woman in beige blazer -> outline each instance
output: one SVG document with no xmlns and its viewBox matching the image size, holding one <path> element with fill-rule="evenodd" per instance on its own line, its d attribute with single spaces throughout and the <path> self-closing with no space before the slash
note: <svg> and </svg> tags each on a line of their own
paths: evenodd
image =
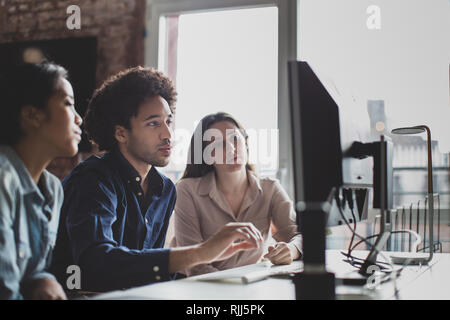
<svg viewBox="0 0 450 320">
<path fill-rule="evenodd" d="M 174 215 L 174 227 L 175 239 L 172 244 L 178 246 L 186 246 L 200 243 L 211 237 L 224 225 L 231 222 L 249 222 L 258 228 L 264 238 L 265 245 L 256 250 L 241 252 L 228 259 L 205 265 L 199 265 L 186 271 L 188 276 L 202 274 L 258 262 L 263 257 L 275 264 L 288 264 L 301 257 L 301 237 L 298 231 L 295 212 L 291 200 L 278 181 L 270 178 L 259 178 L 255 172 L 253 166 L 248 163 L 248 151 L 247 134 L 239 122 L 227 113 L 217 113 L 204 117 L 192 136 L 187 167 L 181 179 L 177 184 L 177 198 Z M 268 245 L 271 239 L 276 241 L 272 245 Z"/>
</svg>

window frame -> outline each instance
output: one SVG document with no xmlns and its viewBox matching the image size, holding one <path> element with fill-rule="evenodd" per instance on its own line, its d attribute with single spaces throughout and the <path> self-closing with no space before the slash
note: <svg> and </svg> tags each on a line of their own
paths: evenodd
<svg viewBox="0 0 450 320">
<path fill-rule="evenodd" d="M 158 68 L 159 48 L 159 20 L 161 16 L 177 14 L 205 12 L 214 10 L 227 9 L 235 9 L 254 8 L 272 6 L 278 7 L 278 118 L 279 141 L 284 143 L 278 143 L 279 161 L 277 173 L 277 177 L 287 192 L 292 198 L 294 194 L 293 183 L 293 169 L 291 145 L 288 75 L 287 61 L 297 60 L 297 0 L 147 0 L 146 5 L 146 27 L 145 52 L 145 65 L 151 67 Z"/>
</svg>

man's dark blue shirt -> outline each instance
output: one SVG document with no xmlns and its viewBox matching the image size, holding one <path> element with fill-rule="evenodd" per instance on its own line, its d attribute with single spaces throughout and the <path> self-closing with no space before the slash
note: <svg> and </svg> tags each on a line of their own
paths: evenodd
<svg viewBox="0 0 450 320">
<path fill-rule="evenodd" d="M 153 166 L 148 174 L 148 190 L 145 195 L 141 187 L 141 176 L 117 149 L 100 157 L 92 156 L 77 166 L 66 178 L 63 182 L 65 196 L 53 261 L 53 271 L 62 285 L 66 288 L 67 279 L 71 274 L 66 273 L 67 267 L 74 264 L 79 266 L 81 271 L 81 290 L 92 291 L 106 291 L 132 287 L 171 279 L 168 271 L 169 249 L 163 248 L 170 217 L 176 201 L 176 190 L 172 181 L 157 171 Z"/>
</svg>

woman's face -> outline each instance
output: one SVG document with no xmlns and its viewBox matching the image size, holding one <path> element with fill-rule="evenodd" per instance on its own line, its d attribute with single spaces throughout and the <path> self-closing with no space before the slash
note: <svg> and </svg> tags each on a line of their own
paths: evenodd
<svg viewBox="0 0 450 320">
<path fill-rule="evenodd" d="M 212 136 L 209 150 L 212 150 L 211 155 L 215 160 L 213 164 L 216 170 L 235 171 L 240 170 L 246 166 L 247 160 L 247 142 L 241 131 L 230 121 L 222 121 L 216 123 L 210 127 Z"/>
<path fill-rule="evenodd" d="M 73 157 L 78 151 L 78 145 L 81 140 L 81 131 L 80 127 L 82 120 L 80 116 L 76 111 L 74 107 L 74 96 L 71 84 L 65 78 L 60 78 L 57 82 L 54 93 L 50 98 L 47 106 L 44 112 L 44 119 L 39 129 L 39 140 L 46 144 L 55 157 Z"/>
</svg>

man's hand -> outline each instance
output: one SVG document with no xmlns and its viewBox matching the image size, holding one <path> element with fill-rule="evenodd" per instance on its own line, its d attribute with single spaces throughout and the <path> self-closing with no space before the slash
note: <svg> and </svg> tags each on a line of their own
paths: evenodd
<svg viewBox="0 0 450 320">
<path fill-rule="evenodd" d="M 216 261 L 224 260 L 243 250 L 257 249 L 263 244 L 263 238 L 259 230 L 251 223 L 227 223 L 221 230 L 208 240 L 199 245 L 200 259 L 203 263 L 210 263 Z"/>
<path fill-rule="evenodd" d="M 33 287 L 31 290 L 31 299 L 36 300 L 67 300 L 66 294 L 60 284 L 54 280 L 49 278 L 44 278 L 33 281 Z"/>
<path fill-rule="evenodd" d="M 272 246 L 268 246 L 268 253 L 264 255 L 264 258 L 269 259 L 273 264 L 278 265 L 291 264 L 293 260 L 297 259 L 300 254 L 297 249 L 293 244 L 288 244 L 284 242 L 279 242 Z"/>
<path fill-rule="evenodd" d="M 201 264 L 208 264 L 217 261 L 224 260 L 243 250 L 257 249 L 263 244 L 263 238 L 259 230 L 251 223 L 229 223 L 223 227 L 216 234 L 206 241 L 202 243 L 186 247 L 171 248 L 169 258 L 169 273 L 179 272 L 188 268 Z"/>
</svg>

